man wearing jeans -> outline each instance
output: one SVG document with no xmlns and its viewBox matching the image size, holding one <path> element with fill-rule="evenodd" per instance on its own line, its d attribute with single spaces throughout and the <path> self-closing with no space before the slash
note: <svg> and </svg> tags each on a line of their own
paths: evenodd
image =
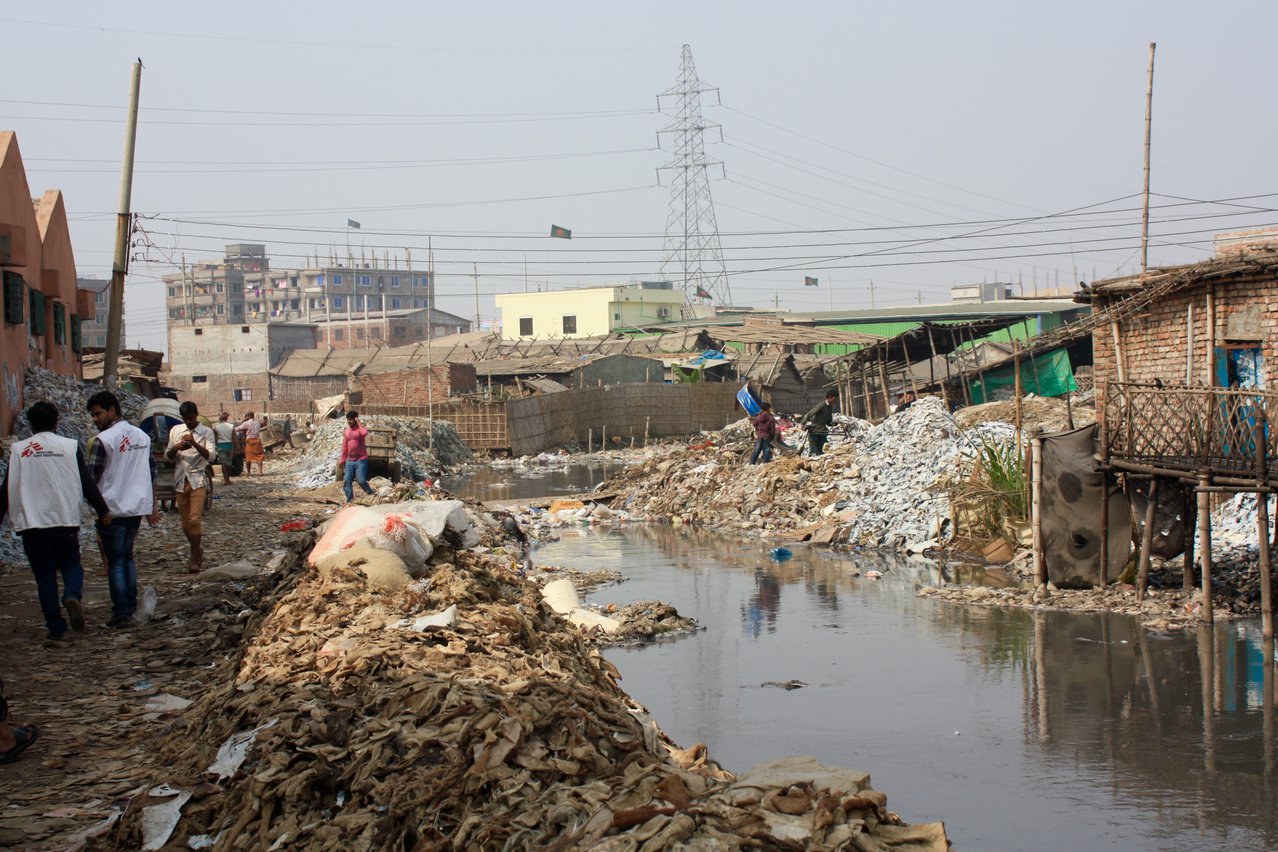
<svg viewBox="0 0 1278 852">
<path fill-rule="evenodd" d="M 165 456 L 166 460 L 175 462 L 174 479 L 175 498 L 184 533 L 190 545 L 189 573 L 197 573 L 203 568 L 202 521 L 207 493 L 210 460 L 214 457 L 215 436 L 210 428 L 200 423 L 198 408 L 194 402 L 186 401 L 179 406 L 179 413 L 184 422 L 170 429 Z"/>
<path fill-rule="evenodd" d="M 358 414 L 354 409 L 346 414 L 348 426 L 344 431 L 341 455 L 340 460 L 344 468 L 343 491 L 348 503 L 354 499 L 352 483 L 357 482 L 366 494 L 373 494 L 373 489 L 367 484 L 368 458 L 366 445 L 368 430 L 359 423 Z"/>
<path fill-rule="evenodd" d="M 159 507 L 155 492 L 155 464 L 148 435 L 123 419 L 117 397 L 109 391 L 100 391 L 88 400 L 87 409 L 100 433 L 92 445 L 87 465 L 89 473 L 99 488 L 112 516 L 112 522 L 100 530 L 107 563 L 109 588 L 114 609 L 108 627 L 126 628 L 137 605 L 137 571 L 133 553 L 135 540 L 143 517 L 153 526 L 159 521 Z"/>
<path fill-rule="evenodd" d="M 38 594 L 50 640 L 62 640 L 68 628 L 83 632 L 85 625 L 82 608 L 83 573 L 78 540 L 81 516 L 81 496 L 93 506 L 102 525 L 112 521 L 108 508 L 87 470 L 84 457 L 77 441 L 56 434 L 58 411 L 50 402 L 34 403 L 27 412 L 33 435 L 13 445 L 0 497 L 0 520 L 8 513 L 13 527 L 21 538 L 37 585 Z M 60 607 L 58 592 L 58 575 L 62 576 L 63 592 Z M 66 607 L 67 619 L 62 617 L 62 605 Z"/>
</svg>

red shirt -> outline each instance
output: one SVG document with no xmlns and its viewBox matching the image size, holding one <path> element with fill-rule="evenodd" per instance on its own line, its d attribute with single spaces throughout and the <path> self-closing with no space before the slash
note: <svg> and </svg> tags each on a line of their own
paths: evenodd
<svg viewBox="0 0 1278 852">
<path fill-rule="evenodd" d="M 368 430 L 362 426 L 357 429 L 346 428 L 344 431 L 341 461 L 359 461 L 367 458 L 366 441 Z"/>
</svg>

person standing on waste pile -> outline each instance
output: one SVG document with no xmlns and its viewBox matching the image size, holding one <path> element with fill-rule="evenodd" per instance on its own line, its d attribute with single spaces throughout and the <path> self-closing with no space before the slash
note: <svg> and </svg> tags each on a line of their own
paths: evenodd
<svg viewBox="0 0 1278 852">
<path fill-rule="evenodd" d="M 220 466 L 224 485 L 231 485 L 231 470 L 233 463 L 233 458 L 235 435 L 235 428 L 229 419 L 229 412 L 222 411 L 219 415 L 219 422 L 212 427 L 214 436 L 217 455 L 217 461 Z"/>
<path fill-rule="evenodd" d="M 898 399 L 898 404 L 893 413 L 900 413 L 908 409 L 916 400 L 915 393 L 911 390 L 905 390 L 900 395 Z"/>
<path fill-rule="evenodd" d="M 811 456 L 818 456 L 823 454 L 824 447 L 827 441 L 830 427 L 834 424 L 835 407 L 838 399 L 837 391 L 831 390 L 826 393 L 825 400 L 812 408 L 801 418 L 801 423 L 809 427 L 809 448 Z"/>
<path fill-rule="evenodd" d="M 137 606 L 137 569 L 134 557 L 134 544 L 143 516 L 152 527 L 159 522 L 159 501 L 155 489 L 155 462 L 147 434 L 126 421 L 122 415 L 118 398 L 109 391 L 100 391 L 88 399 L 87 409 L 99 431 L 98 439 L 93 442 L 86 466 L 110 510 L 111 522 L 99 529 L 108 564 L 108 583 L 112 604 L 112 617 L 106 626 L 113 628 L 127 627 Z"/>
<path fill-rule="evenodd" d="M 367 478 L 368 465 L 367 444 L 368 430 L 359 423 L 357 410 L 350 410 L 346 415 L 348 425 L 344 431 L 340 462 L 344 471 L 343 490 L 348 503 L 354 499 L 352 483 L 356 481 L 366 494 L 374 494 L 373 489 L 368 485 Z"/>
<path fill-rule="evenodd" d="M 252 476 L 252 467 L 254 462 L 259 464 L 259 475 L 264 475 L 265 452 L 261 438 L 261 424 L 254 418 L 254 412 L 249 411 L 241 424 L 235 430 L 244 436 L 244 449 L 243 453 L 248 475 Z"/>
<path fill-rule="evenodd" d="M 776 419 L 771 412 L 771 403 L 764 402 L 760 404 L 761 412 L 750 419 L 756 431 L 756 439 L 755 448 L 750 461 L 752 465 L 760 463 L 760 458 L 764 464 L 772 460 L 772 441 L 780 436 Z"/>
<path fill-rule="evenodd" d="M 165 453 L 166 460 L 175 463 L 174 476 L 175 498 L 184 534 L 190 545 L 189 573 L 197 573 L 202 569 L 204 555 L 202 545 L 202 521 L 208 488 L 210 460 L 214 457 L 215 436 L 213 431 L 199 422 L 198 406 L 193 402 L 187 401 L 180 404 L 179 413 L 184 422 L 171 428 Z"/>
<path fill-rule="evenodd" d="M 50 640 L 61 641 L 69 627 L 78 632 L 86 629 L 81 602 L 84 576 L 79 547 L 82 496 L 97 512 L 99 525 L 111 523 L 110 511 L 86 467 L 85 458 L 76 440 L 57 435 L 58 412 L 52 403 L 40 401 L 26 411 L 33 435 L 13 445 L 0 496 L 0 521 L 7 515 L 23 544 L 37 587 L 39 600 Z M 64 584 L 60 605 L 58 593 L 58 575 Z M 68 617 L 61 614 L 64 606 Z"/>
</svg>

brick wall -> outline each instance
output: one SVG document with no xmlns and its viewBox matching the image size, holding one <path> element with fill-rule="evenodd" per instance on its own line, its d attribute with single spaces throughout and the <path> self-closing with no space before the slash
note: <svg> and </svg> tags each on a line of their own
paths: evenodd
<svg viewBox="0 0 1278 852">
<path fill-rule="evenodd" d="M 211 414 L 223 410 L 241 413 L 250 409 L 257 411 L 268 411 L 268 376 L 264 372 L 226 375 L 207 375 L 204 382 L 194 382 L 192 376 L 172 375 L 171 380 L 172 385 L 181 389 L 177 397 L 183 401 L 189 400 L 195 402 L 203 414 Z M 234 394 L 237 389 L 247 391 L 250 398 L 237 401 Z"/>
<path fill-rule="evenodd" d="M 451 395 L 473 391 L 477 385 L 474 366 L 470 364 L 439 364 L 428 370 L 424 367 L 407 370 L 356 376 L 352 380 L 352 389 L 362 392 L 364 404 L 407 406 L 426 404 L 430 399 L 437 403 L 446 401 Z"/>
<path fill-rule="evenodd" d="M 1190 304 L 1193 309 L 1193 342 L 1191 384 L 1208 384 L 1207 284 L 1202 284 L 1168 296 L 1119 323 L 1127 381 L 1151 383 L 1158 379 L 1167 384 L 1186 384 L 1187 321 Z M 1216 346 L 1230 342 L 1260 341 L 1264 354 L 1267 387 L 1275 386 L 1271 378 L 1278 352 L 1278 281 L 1273 278 L 1248 278 L 1216 282 Z M 1117 380 L 1113 335 L 1109 323 L 1094 332 L 1093 342 L 1096 382 Z M 1111 303 L 1098 301 L 1096 308 L 1101 311 Z"/>
</svg>

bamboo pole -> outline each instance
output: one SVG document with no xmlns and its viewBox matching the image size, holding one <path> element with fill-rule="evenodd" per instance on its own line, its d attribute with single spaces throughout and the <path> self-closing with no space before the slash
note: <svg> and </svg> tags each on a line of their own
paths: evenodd
<svg viewBox="0 0 1278 852">
<path fill-rule="evenodd" d="M 867 422 L 873 419 L 871 400 L 868 388 L 867 373 L 865 365 L 862 360 L 859 364 L 861 389 L 865 408 L 864 415 Z"/>
<path fill-rule="evenodd" d="M 911 362 L 908 353 L 908 344 L 903 334 L 901 340 L 903 357 L 906 367 L 906 372 L 911 390 L 916 400 L 918 396 L 918 390 Z"/>
<path fill-rule="evenodd" d="M 1013 356 L 1015 407 L 1014 412 L 1014 425 L 1017 448 L 1022 446 L 1022 392 L 1021 359 L 1018 341 L 1012 340 Z"/>
<path fill-rule="evenodd" d="M 886 369 L 886 354 L 881 352 L 881 356 L 878 361 L 880 376 L 882 383 L 881 389 L 885 407 L 884 416 L 884 421 L 891 413 L 890 394 Z"/>
<path fill-rule="evenodd" d="M 1208 388 L 1214 384 L 1215 376 L 1216 319 L 1215 290 L 1215 285 L 1209 283 L 1206 294 L 1206 314 L 1205 318 L 1206 330 L 1206 350 L 1204 362 L 1205 369 L 1204 384 Z"/>
<path fill-rule="evenodd" d="M 1192 299 L 1188 302 L 1186 312 L 1186 334 L 1185 383 L 1187 387 L 1193 385 L 1193 364 L 1194 330 L 1193 303 Z"/>
<path fill-rule="evenodd" d="M 1116 370 L 1116 375 L 1119 382 L 1126 382 L 1126 374 L 1121 341 L 1121 336 L 1119 320 L 1116 318 L 1111 318 L 1111 329 Z"/>
<path fill-rule="evenodd" d="M 1259 563 L 1262 624 L 1262 635 L 1266 642 L 1272 642 L 1274 635 L 1272 600 L 1272 583 L 1269 544 L 1269 523 L 1268 494 L 1257 494 L 1257 521 L 1258 525 Z M 1263 408 L 1258 407 L 1256 420 L 1254 424 L 1254 439 L 1256 462 L 1257 486 L 1263 486 L 1268 477 L 1267 424 Z"/>
<path fill-rule="evenodd" d="M 1148 583 L 1148 574 L 1150 562 L 1150 551 L 1152 547 L 1153 531 L 1156 514 L 1156 508 L 1159 480 L 1155 478 L 1150 481 L 1147 497 L 1148 503 L 1146 509 L 1144 520 L 1139 558 L 1137 580 L 1137 603 L 1143 602 Z"/>
<path fill-rule="evenodd" d="M 1101 459 L 1099 470 L 1101 479 L 1100 524 L 1100 564 L 1098 574 L 1099 587 L 1103 590 L 1108 586 L 1109 526 L 1109 458 L 1110 454 L 1108 420 L 1107 416 L 1102 416 L 1100 425 L 1101 435 Z M 1104 415 L 1108 388 L 1103 379 L 1098 396 L 1098 413 Z"/>
<path fill-rule="evenodd" d="M 650 416 L 645 417 L 644 441 L 644 445 L 645 449 L 649 444 L 650 430 Z"/>
<path fill-rule="evenodd" d="M 945 360 L 946 372 L 946 380 L 940 384 L 941 389 L 942 399 L 947 411 L 951 410 L 949 399 L 949 392 L 950 366 L 948 358 Z M 938 353 L 935 342 L 932 327 L 927 325 L 928 338 L 931 351 L 933 368 L 938 357 Z"/>
<path fill-rule="evenodd" d="M 1031 442 L 1031 507 L 1033 544 L 1036 585 L 1044 585 L 1047 581 L 1047 575 L 1041 519 L 1042 487 L 1042 463 L 1043 441 L 1037 430 Z"/>
<path fill-rule="evenodd" d="M 1199 490 L 1197 494 L 1198 507 L 1199 557 L 1202 577 L 1201 581 L 1202 591 L 1202 620 L 1208 624 L 1213 623 L 1214 619 L 1212 600 L 1212 585 L 1211 570 L 1212 566 L 1211 541 L 1210 494 L 1205 490 Z M 1205 488 L 1210 485 L 1210 472 L 1205 469 L 1201 472 L 1199 483 Z"/>
</svg>

